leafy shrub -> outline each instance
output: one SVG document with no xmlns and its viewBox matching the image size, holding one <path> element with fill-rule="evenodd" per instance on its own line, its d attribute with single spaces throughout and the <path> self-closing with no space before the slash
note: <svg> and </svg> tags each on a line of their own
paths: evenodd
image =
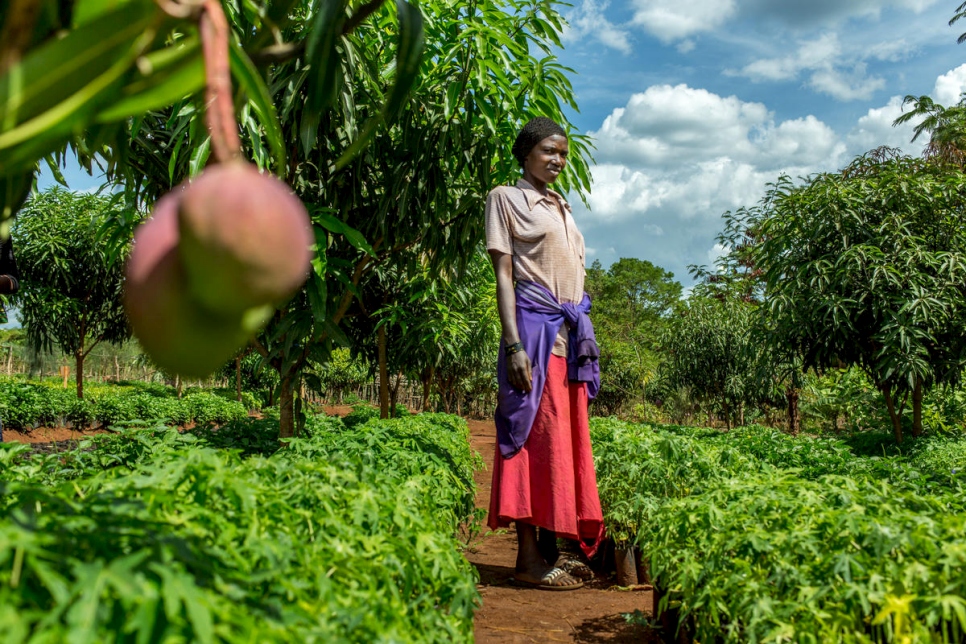
<svg viewBox="0 0 966 644">
<path fill-rule="evenodd" d="M 462 500 L 473 497 L 472 472 L 478 461 L 469 451 L 464 421 L 441 415 L 366 423 L 355 440 L 336 418 L 310 419 L 305 437 L 292 440 L 284 450 L 267 440 L 267 422 L 232 422 L 217 430 L 205 427 L 184 434 L 162 428 L 95 437 L 74 451 L 54 456 L 26 455 L 26 446 L 0 446 L 0 642 L 65 641 L 452 642 L 472 639 L 472 615 L 478 603 L 474 571 L 461 555 L 454 535 L 465 513 Z M 217 444 L 250 450 L 248 459 L 237 449 L 213 449 Z"/>
<path fill-rule="evenodd" d="M 962 484 L 966 458 L 966 439 L 943 436 L 923 438 L 899 450 L 870 433 L 848 442 L 835 438 L 793 437 L 765 427 L 742 427 L 730 432 L 671 426 L 633 425 L 610 419 L 592 419 L 592 435 L 605 523 L 614 538 L 635 541 L 650 564 L 652 577 L 665 592 L 661 607 L 678 606 L 695 627 L 697 640 L 735 642 L 870 642 L 963 641 L 966 630 L 966 500 Z"/>
<path fill-rule="evenodd" d="M 654 426 L 634 425 L 611 418 L 602 419 L 594 418 L 591 422 L 591 437 L 593 442 L 598 486 L 608 535 L 620 543 L 635 540 L 640 528 L 653 521 L 656 512 L 668 499 L 684 497 L 699 491 L 708 481 L 749 465 L 749 460 L 730 447 L 717 447 L 685 435 L 659 431 Z"/>
<path fill-rule="evenodd" d="M 207 392 L 186 395 L 182 401 L 189 411 L 192 419 L 196 424 L 214 423 L 218 424 L 230 421 L 243 419 L 248 416 L 248 411 L 243 404 L 233 400 L 228 400 Z"/>
<path fill-rule="evenodd" d="M 942 497 L 920 496 L 885 483 L 834 476 L 810 482 L 788 473 L 775 471 L 715 482 L 699 495 L 668 501 L 642 529 L 639 541 L 645 545 L 653 577 L 665 588 L 673 590 L 664 601 L 679 600 L 683 616 L 692 618 L 699 641 L 879 642 L 962 641 L 966 627 L 966 581 L 961 572 L 966 563 L 966 522 L 963 514 L 948 514 L 950 507 Z"/>
<path fill-rule="evenodd" d="M 115 385 L 91 384 L 86 387 L 86 398 L 78 400 L 73 389 L 65 389 L 60 382 L 50 381 L 33 382 L 18 378 L 0 377 L 0 419 L 11 429 L 28 429 L 38 425 L 59 425 L 68 422 L 81 429 L 96 424 L 108 427 L 137 420 L 147 422 L 162 420 L 171 425 L 185 425 L 193 422 L 219 424 L 247 417 L 247 410 L 256 406 L 255 397 L 245 391 L 243 403 L 236 402 L 233 391 L 230 399 L 223 393 L 197 389 L 179 400 L 172 388 L 150 383 L 132 383 L 121 386 Z"/>
<path fill-rule="evenodd" d="M 344 417 L 343 421 L 346 427 L 351 429 L 370 420 L 379 418 L 380 413 L 379 409 L 372 406 L 367 403 L 363 403 L 354 406 L 351 412 Z"/>
</svg>

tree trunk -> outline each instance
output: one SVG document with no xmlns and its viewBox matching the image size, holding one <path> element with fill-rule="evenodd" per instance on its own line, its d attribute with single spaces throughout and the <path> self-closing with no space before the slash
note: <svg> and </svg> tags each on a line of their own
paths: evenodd
<svg viewBox="0 0 966 644">
<path fill-rule="evenodd" d="M 431 382 L 429 378 L 424 374 L 422 381 L 422 412 L 429 412 L 429 399 L 431 391 Z"/>
<path fill-rule="evenodd" d="M 183 385 L 183 381 L 180 375 L 176 375 L 175 380 L 175 386 L 178 400 L 182 399 Z"/>
<path fill-rule="evenodd" d="M 914 437 L 919 437 L 922 433 L 922 401 L 923 395 L 921 378 L 916 377 L 913 393 L 913 423 L 912 432 Z"/>
<path fill-rule="evenodd" d="M 901 418 L 896 412 L 894 401 L 889 386 L 884 384 L 880 384 L 879 388 L 882 393 L 886 403 L 887 407 L 893 426 L 895 439 L 897 444 L 901 444 L 903 439 L 901 424 Z"/>
<path fill-rule="evenodd" d="M 83 399 L 84 370 L 84 361 L 85 357 L 82 347 L 75 352 L 76 368 L 76 391 L 78 399 Z"/>
<path fill-rule="evenodd" d="M 117 354 L 114 355 L 115 379 L 115 384 L 121 380 L 120 365 L 119 360 Z"/>
<path fill-rule="evenodd" d="M 240 403 L 242 400 L 241 373 L 241 357 L 237 355 L 235 360 L 236 400 Z"/>
<path fill-rule="evenodd" d="M 387 358 L 387 343 L 385 327 L 381 325 L 377 331 L 378 355 L 379 385 L 380 418 L 385 419 L 389 417 L 389 396 Z"/>
<path fill-rule="evenodd" d="M 798 435 L 800 430 L 799 415 L 799 390 L 794 387 L 790 387 L 786 390 L 787 412 L 787 416 L 789 432 L 793 435 Z"/>
<path fill-rule="evenodd" d="M 430 399 L 432 391 L 432 384 L 435 377 L 435 367 L 430 367 L 428 374 L 424 375 L 423 384 L 423 403 L 422 407 L 423 412 L 429 412 L 431 408 L 430 403 Z"/>
<path fill-rule="evenodd" d="M 294 397 L 293 378 L 292 374 L 286 374 L 281 380 L 279 387 L 279 404 L 280 408 L 279 421 L 279 434 L 280 438 L 290 438 L 294 436 Z"/>
<path fill-rule="evenodd" d="M 390 395 L 390 412 L 391 417 L 396 417 L 396 407 L 398 400 L 398 394 L 403 376 L 401 372 L 396 375 L 396 377 Z"/>
</svg>

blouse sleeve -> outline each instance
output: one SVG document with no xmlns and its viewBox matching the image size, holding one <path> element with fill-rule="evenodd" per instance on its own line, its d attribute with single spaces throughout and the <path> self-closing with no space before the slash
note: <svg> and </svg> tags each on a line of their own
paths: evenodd
<svg viewBox="0 0 966 644">
<path fill-rule="evenodd" d="M 486 245 L 487 250 L 493 250 L 512 255 L 513 249 L 510 225 L 510 205 L 505 195 L 497 189 L 489 193 L 486 200 L 485 219 Z"/>
</svg>

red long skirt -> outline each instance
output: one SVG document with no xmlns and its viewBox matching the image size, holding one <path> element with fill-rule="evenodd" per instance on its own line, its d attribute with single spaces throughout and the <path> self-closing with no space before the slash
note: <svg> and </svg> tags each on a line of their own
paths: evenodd
<svg viewBox="0 0 966 644">
<path fill-rule="evenodd" d="M 488 524 L 491 529 L 509 526 L 512 521 L 521 521 L 554 531 L 562 538 L 579 539 L 588 556 L 592 555 L 603 536 L 603 522 L 590 441 L 588 421 L 588 401 L 585 383 L 572 383 L 568 380 L 566 358 L 551 355 L 548 367 L 548 375 L 540 405 L 531 431 L 523 448 L 511 458 L 502 457 L 498 444 L 495 453 Z"/>
</svg>

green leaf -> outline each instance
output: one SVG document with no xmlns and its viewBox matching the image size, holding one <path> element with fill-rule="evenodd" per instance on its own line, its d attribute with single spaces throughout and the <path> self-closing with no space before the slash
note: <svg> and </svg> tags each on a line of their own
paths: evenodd
<svg viewBox="0 0 966 644">
<path fill-rule="evenodd" d="M 247 95 L 250 102 L 263 128 L 274 158 L 275 168 L 275 173 L 281 176 L 285 173 L 287 158 L 282 127 L 279 121 L 271 93 L 257 69 L 237 42 L 233 39 L 231 44 L 230 61 L 233 75 Z"/>
<path fill-rule="evenodd" d="M 26 56 L 24 60 L 0 77 L 0 132 L 4 133 L 46 111 L 82 91 L 104 74 L 117 67 L 118 61 L 130 59 L 132 46 L 143 37 L 147 28 L 157 20 L 158 11 L 151 3 L 133 2 L 124 5 L 69 33 L 65 37 L 49 41 Z"/>
<path fill-rule="evenodd" d="M 154 38 L 151 23 L 156 21 L 154 10 L 139 4 L 130 4 L 109 15 L 103 16 L 57 41 L 34 52 L 20 65 L 13 67 L 0 82 L 0 175 L 28 166 L 47 153 L 88 119 L 97 106 L 110 100 L 117 90 L 117 84 Z M 51 69 L 42 68 L 44 64 L 52 65 Z"/>
<path fill-rule="evenodd" d="M 336 95 L 338 74 L 341 70 L 341 62 L 336 54 L 336 49 L 346 17 L 346 0 L 319 0 L 317 13 L 314 17 L 306 43 L 306 57 L 310 72 L 308 80 L 306 101 L 302 111 L 301 134 L 303 153 L 307 155 L 315 147 L 318 129 L 323 114 L 333 102 Z"/>
<path fill-rule="evenodd" d="M 332 214 L 326 209 L 316 207 L 310 210 L 311 218 L 314 223 L 333 233 L 343 235 L 353 247 L 366 253 L 371 256 L 375 256 L 375 252 L 362 234 Z"/>
<path fill-rule="evenodd" d="M 103 123 L 120 120 L 164 107 L 193 95 L 204 87 L 205 79 L 204 64 L 202 59 L 198 38 L 191 38 L 178 44 L 149 54 L 143 57 L 143 63 L 138 66 L 148 69 L 148 73 L 130 83 L 121 90 L 121 98 L 97 114 L 97 121 Z"/>
<path fill-rule="evenodd" d="M 424 33 L 423 18 L 419 8 L 402 0 L 396 0 L 400 26 L 400 34 L 396 60 L 396 77 L 388 98 L 380 114 L 371 118 L 364 128 L 362 133 L 339 158 L 333 165 L 334 170 L 340 170 L 350 163 L 353 158 L 367 146 L 383 122 L 391 122 L 397 118 L 418 75 L 424 42 Z"/>
<path fill-rule="evenodd" d="M 416 5 L 408 3 L 403 0 L 397 0 L 397 10 L 400 28 L 399 42 L 397 47 L 396 64 L 396 76 L 394 85 L 390 93 L 384 109 L 385 119 L 390 122 L 395 120 L 403 106 L 410 91 L 418 77 L 424 44 L 424 23 L 422 13 Z"/>
<path fill-rule="evenodd" d="M 72 16 L 72 26 L 76 29 L 121 6 L 139 0 L 79 0 L 74 4 Z"/>
<path fill-rule="evenodd" d="M 49 154 L 43 158 L 49 170 L 57 183 L 64 187 L 70 189 L 56 161 Z"/>
</svg>

